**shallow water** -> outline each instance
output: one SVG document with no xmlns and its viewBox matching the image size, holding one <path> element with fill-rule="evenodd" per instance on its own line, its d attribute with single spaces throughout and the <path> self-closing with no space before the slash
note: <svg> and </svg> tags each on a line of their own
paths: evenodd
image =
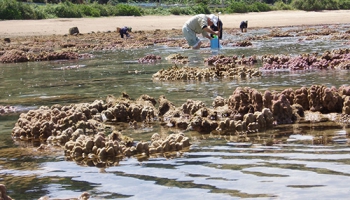
<svg viewBox="0 0 350 200">
<path fill-rule="evenodd" d="M 106 168 L 88 167 L 78 161 L 67 161 L 60 149 L 53 149 L 49 155 L 31 148 L 37 144 L 15 143 L 11 138 L 11 131 L 18 118 L 18 113 L 6 116 L 0 116 L 0 183 L 7 185 L 9 195 L 15 199 L 38 199 L 45 195 L 51 198 L 74 198 L 86 191 L 91 195 L 91 199 L 181 199 L 241 199 L 347 199 L 349 194 L 350 157 L 347 136 L 350 132 L 349 127 L 331 123 L 308 123 L 279 126 L 274 129 L 254 135 L 248 143 L 234 143 L 229 136 L 223 137 L 186 132 L 193 144 L 189 150 L 164 157 L 146 158 L 127 158 L 112 163 Z M 24 111 L 46 105 L 92 102 L 96 99 L 104 99 L 110 94 L 118 96 L 125 92 L 135 99 L 143 94 L 147 94 L 157 99 L 160 95 L 164 95 L 178 107 L 188 99 L 200 100 L 210 106 L 215 97 L 220 96 L 228 98 L 237 87 L 251 87 L 262 91 L 269 90 L 281 91 L 287 88 L 297 88 L 319 84 L 338 87 L 349 84 L 350 74 L 349 70 L 324 70 L 263 72 L 263 77 L 244 80 L 221 80 L 182 82 L 160 82 L 151 80 L 152 75 L 162 68 L 167 69 L 174 64 L 164 58 L 170 54 L 179 53 L 190 58 L 189 66 L 204 67 L 203 59 L 216 54 L 245 56 L 271 54 L 281 54 L 298 55 L 304 53 L 322 53 L 327 50 L 350 47 L 343 41 L 330 41 L 328 36 L 324 36 L 319 39 L 306 41 L 299 37 L 276 38 L 253 41 L 253 47 L 234 47 L 226 46 L 218 52 L 207 49 L 198 51 L 156 46 L 145 49 L 108 52 L 93 52 L 95 58 L 75 61 L 38 62 L 0 65 L 0 105 L 9 105 L 18 106 Z M 138 130 L 127 129 L 122 131 L 136 140 L 148 140 L 153 133 L 172 133 L 178 130 L 166 129 L 156 125 Z M 272 31 L 268 29 L 252 30 L 243 35 L 225 35 L 224 39 L 240 40 L 250 36 L 266 34 Z M 160 55 L 162 60 L 154 64 L 138 64 L 137 59 L 150 54 Z M 324 145 L 313 144 L 309 138 L 323 135 L 333 136 L 335 140 Z M 281 144 L 267 147 L 263 145 L 272 138 L 278 140 L 287 140 L 288 144 Z M 80 65 L 85 67 L 62 70 L 65 66 Z M 341 32 L 349 29 L 350 25 L 338 25 Z"/>
</svg>

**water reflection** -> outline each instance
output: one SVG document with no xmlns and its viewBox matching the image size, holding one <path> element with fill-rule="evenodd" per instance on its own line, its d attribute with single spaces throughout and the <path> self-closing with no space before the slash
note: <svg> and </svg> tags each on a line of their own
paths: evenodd
<svg viewBox="0 0 350 200">
<path fill-rule="evenodd" d="M 37 199 L 45 195 L 51 198 L 78 198 L 84 190 L 89 192 L 93 199 L 115 199 L 119 198 L 136 199 L 146 198 L 151 199 L 238 199 L 242 198 L 257 199 L 346 199 L 348 195 L 349 168 L 350 160 L 347 138 L 349 127 L 331 123 L 317 124 L 311 121 L 301 124 L 280 126 L 265 132 L 248 136 L 249 142 L 238 142 L 234 140 L 235 135 L 223 137 L 208 135 L 203 136 L 193 132 L 185 132 L 193 144 L 188 151 L 172 155 L 148 158 L 136 157 L 126 158 L 99 167 L 91 167 L 82 161 L 65 160 L 62 150 L 53 150 L 48 156 L 33 148 L 36 144 L 28 144 L 15 143 L 9 135 L 18 117 L 18 113 L 7 116 L 0 116 L 0 181 L 7 186 L 9 195 L 15 199 Z M 286 88 L 308 87 L 315 84 L 322 84 L 328 87 L 335 86 L 348 85 L 350 75 L 348 70 L 275 71 L 275 72 L 264 71 L 261 78 L 233 80 L 221 80 L 182 82 L 161 82 L 152 80 L 150 76 L 162 68 L 166 69 L 174 64 L 164 59 L 168 54 L 179 53 L 190 58 L 189 66 L 204 67 L 203 59 L 219 53 L 229 56 L 235 55 L 258 56 L 266 54 L 279 54 L 298 55 L 302 53 L 322 52 L 329 49 L 350 47 L 342 41 L 329 41 L 325 35 L 315 40 L 300 40 L 305 36 L 275 38 L 253 41 L 253 46 L 245 48 L 228 46 L 218 52 L 189 50 L 159 46 L 136 50 L 121 50 L 110 52 L 94 52 L 95 57 L 91 59 L 72 61 L 38 62 L 13 64 L 2 64 L 0 70 L 0 105 L 20 105 L 24 109 L 32 109 L 42 105 L 67 104 L 82 102 L 91 102 L 97 99 L 105 99 L 108 94 L 119 96 L 123 91 L 135 99 L 145 93 L 155 98 L 164 95 L 178 107 L 188 99 L 200 100 L 210 105 L 215 97 L 220 96 L 228 98 L 237 87 L 252 87 L 261 91 L 270 90 L 280 91 Z M 122 133 L 138 140 L 148 140 L 154 132 L 174 132 L 156 125 L 142 130 L 125 129 Z M 156 54 L 162 57 L 162 61 L 152 64 L 139 64 L 136 60 L 148 54 Z M 269 33 L 269 29 L 251 30 L 247 35 L 226 35 L 228 39 L 236 40 L 247 37 Z M 331 138 L 327 143 L 321 140 L 316 145 L 310 138 Z M 83 67 L 67 69 L 63 67 L 82 64 Z M 275 145 L 266 147 L 272 140 Z"/>
</svg>

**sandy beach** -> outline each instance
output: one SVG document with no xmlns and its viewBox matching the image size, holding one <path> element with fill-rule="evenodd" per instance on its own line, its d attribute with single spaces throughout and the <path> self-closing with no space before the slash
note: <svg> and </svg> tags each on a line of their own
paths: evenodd
<svg viewBox="0 0 350 200">
<path fill-rule="evenodd" d="M 180 29 L 186 20 L 192 16 L 172 16 L 146 16 L 136 17 L 132 16 L 122 17 L 81 18 L 67 18 L 36 20 L 12 20 L 0 21 L 0 37 L 29 36 L 41 35 L 64 34 L 68 33 L 69 28 L 78 26 L 80 33 L 85 33 L 101 31 L 115 31 L 116 27 L 127 26 L 131 26 L 134 31 L 139 30 L 151 30 L 158 29 L 163 30 Z M 223 14 L 218 17 L 224 22 L 224 29 L 229 29 L 238 28 L 240 22 L 248 19 L 250 28 L 286 26 L 332 24 L 343 24 L 350 23 L 350 12 L 346 10 L 338 10 L 336 11 L 306 12 L 304 11 L 275 11 L 258 13 L 232 14 Z"/>
</svg>

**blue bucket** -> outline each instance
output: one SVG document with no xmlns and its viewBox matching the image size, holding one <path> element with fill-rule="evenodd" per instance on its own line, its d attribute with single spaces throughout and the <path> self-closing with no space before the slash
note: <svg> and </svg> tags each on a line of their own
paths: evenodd
<svg viewBox="0 0 350 200">
<path fill-rule="evenodd" d="M 219 39 L 217 38 L 213 38 L 210 40 L 211 48 L 212 49 L 218 49 L 222 47 L 219 45 Z"/>
</svg>

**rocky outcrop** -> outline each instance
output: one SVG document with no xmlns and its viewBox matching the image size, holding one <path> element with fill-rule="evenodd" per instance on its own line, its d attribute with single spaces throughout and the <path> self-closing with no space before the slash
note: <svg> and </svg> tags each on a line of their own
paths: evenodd
<svg viewBox="0 0 350 200">
<path fill-rule="evenodd" d="M 138 59 L 138 62 L 141 63 L 154 63 L 162 59 L 160 58 L 162 57 L 152 54 L 148 55 L 147 55 L 143 57 Z"/>
<path fill-rule="evenodd" d="M 14 106 L 1 106 L 0 104 L 0 115 L 4 115 L 6 114 L 13 113 L 17 112 L 17 108 Z"/>
<path fill-rule="evenodd" d="M 311 54 L 302 54 L 298 56 L 292 57 L 284 55 L 266 55 L 262 56 L 263 65 L 262 70 L 286 69 L 293 70 L 297 70 L 320 69 L 349 69 L 350 49 L 335 49 L 337 50 L 327 51 L 323 52 L 319 57 L 317 53 Z"/>
<path fill-rule="evenodd" d="M 108 165 L 102 159 L 115 160 L 127 156 L 141 155 L 150 156 L 154 153 L 163 153 L 185 149 L 190 145 L 189 139 L 181 132 L 174 135 L 159 136 L 155 133 L 152 141 L 142 141 L 134 142 L 133 138 L 127 137 L 112 128 L 114 123 L 124 123 L 135 129 L 150 124 L 158 122 L 165 127 L 177 128 L 181 131 L 197 131 L 203 134 L 212 133 L 223 135 L 234 135 L 244 133 L 248 134 L 259 132 L 272 128 L 276 125 L 296 123 L 304 118 L 311 118 L 305 120 L 313 120 L 317 116 L 330 113 L 337 113 L 337 116 L 326 120 L 334 120 L 340 123 L 350 123 L 349 117 L 350 105 L 350 86 L 343 86 L 338 89 L 333 87 L 329 88 L 319 85 L 314 85 L 309 88 L 304 87 L 295 90 L 287 89 L 281 92 L 269 91 L 262 93 L 255 89 L 247 87 L 237 87 L 227 99 L 217 96 L 210 107 L 200 101 L 189 99 L 178 108 L 164 96 L 160 96 L 158 101 L 147 95 L 143 95 L 133 101 L 125 92 L 118 99 L 112 95 L 108 95 L 105 101 L 97 100 L 92 103 L 87 103 L 67 105 L 54 105 L 50 107 L 43 106 L 38 109 L 29 111 L 21 114 L 12 131 L 12 138 L 22 140 L 39 141 L 43 144 L 49 144 L 57 146 L 64 146 L 67 157 L 74 160 L 84 160 L 86 165 L 101 166 Z M 319 114 L 305 116 L 305 111 Z M 319 121 L 325 121 L 324 117 Z"/>
<path fill-rule="evenodd" d="M 31 52 L 20 50 L 10 50 L 5 52 L 1 57 L 0 55 L 0 62 L 3 63 L 16 63 L 20 62 L 37 61 L 61 60 L 76 60 L 82 58 L 89 58 L 94 57 L 90 54 L 81 54 L 74 52 L 63 51 L 59 52 Z"/>
<path fill-rule="evenodd" d="M 171 67 L 167 70 L 163 69 L 160 70 L 152 76 L 153 79 L 159 81 L 166 81 L 189 80 L 204 80 L 223 79 L 227 78 L 232 79 L 247 79 L 261 76 L 261 72 L 256 68 L 250 67 L 247 65 L 251 65 L 257 62 L 256 57 L 253 56 L 249 58 L 245 58 L 243 55 L 240 59 L 236 56 L 230 57 L 226 57 L 222 55 L 217 56 L 213 56 L 203 61 L 209 66 L 205 68 L 197 67 L 190 67 L 186 66 L 182 67 L 176 65 Z"/>
</svg>

